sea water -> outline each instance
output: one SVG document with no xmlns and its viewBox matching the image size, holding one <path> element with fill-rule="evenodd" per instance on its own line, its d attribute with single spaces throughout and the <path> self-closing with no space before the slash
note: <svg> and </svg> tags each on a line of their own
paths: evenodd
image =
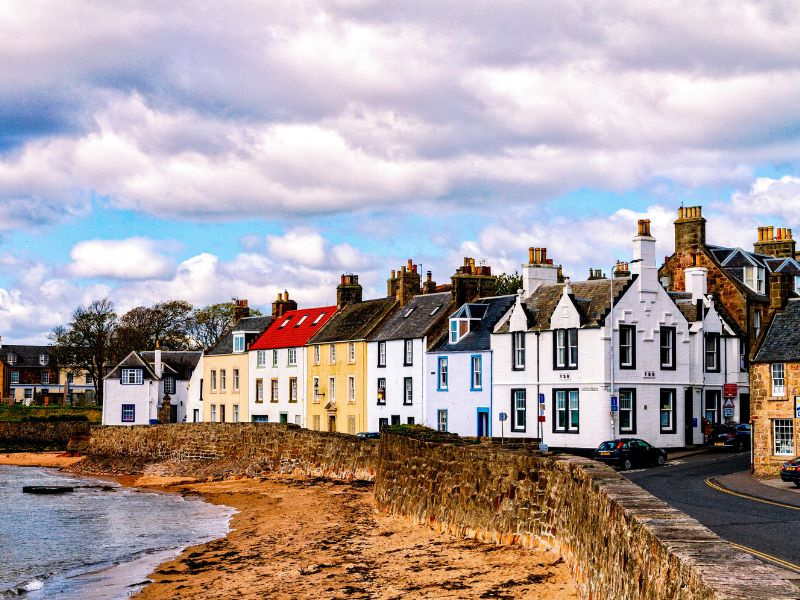
<svg viewBox="0 0 800 600">
<path fill-rule="evenodd" d="M 155 566 L 178 555 L 185 547 L 225 536 L 233 509 L 177 495 L 126 488 L 108 482 L 70 476 L 47 469 L 0 466 L 0 598 L 21 597 L 32 600 L 54 597 L 68 599 L 88 598 L 107 599 L 126 598 L 140 589 Z M 63 485 L 75 487 L 75 492 L 55 495 L 23 494 L 22 487 L 31 485 Z M 106 485 L 113 485 L 112 491 L 102 490 Z"/>
</svg>

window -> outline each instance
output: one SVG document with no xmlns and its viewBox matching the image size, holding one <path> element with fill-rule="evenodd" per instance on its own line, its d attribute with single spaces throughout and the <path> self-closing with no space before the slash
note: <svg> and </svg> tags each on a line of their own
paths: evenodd
<svg viewBox="0 0 800 600">
<path fill-rule="evenodd" d="M 289 378 L 289 403 L 297 403 L 298 399 L 298 395 L 297 378 Z"/>
<path fill-rule="evenodd" d="M 386 367 L 386 341 L 382 341 L 378 343 L 378 362 L 377 367 Z"/>
<path fill-rule="evenodd" d="M 796 275 L 794 280 L 795 282 L 794 289 L 795 293 L 800 294 L 800 275 Z"/>
<path fill-rule="evenodd" d="M 554 369 L 576 369 L 578 366 L 578 329 L 558 329 L 554 331 Z"/>
<path fill-rule="evenodd" d="M 355 342 L 349 342 L 348 347 L 348 359 L 349 363 L 355 363 L 356 357 L 355 346 Z"/>
<path fill-rule="evenodd" d="M 438 409 L 437 412 L 437 430 L 441 432 L 448 432 L 448 411 L 445 409 Z"/>
<path fill-rule="evenodd" d="M 455 344 L 468 334 L 470 330 L 470 324 L 469 319 L 450 319 L 450 343 Z"/>
<path fill-rule="evenodd" d="M 387 428 L 389 424 L 388 418 L 379 418 L 379 431 L 383 430 L 386 426 Z"/>
<path fill-rule="evenodd" d="M 450 343 L 453 344 L 458 341 L 458 320 L 450 320 Z"/>
<path fill-rule="evenodd" d="M 377 378 L 377 405 L 386 405 L 386 378 Z"/>
<path fill-rule="evenodd" d="M 28 388 L 24 389 L 24 396 L 25 400 L 31 400 L 33 397 L 33 391 L 31 388 Z"/>
<path fill-rule="evenodd" d="M 720 423 L 720 403 L 721 395 L 719 390 L 707 390 L 705 394 L 704 416 L 711 424 L 716 425 Z"/>
<path fill-rule="evenodd" d="M 239 405 L 237 404 L 233 404 L 233 422 L 238 424 L 239 420 Z"/>
<path fill-rule="evenodd" d="M 403 315 L 403 318 L 408 318 L 413 312 L 416 307 L 411 307 L 406 310 Z"/>
<path fill-rule="evenodd" d="M 121 374 L 121 384 L 126 385 L 141 385 L 143 382 L 143 373 L 142 369 L 122 369 Z"/>
<path fill-rule="evenodd" d="M 314 376 L 312 380 L 313 400 L 314 403 L 320 403 L 319 386 L 319 377 Z"/>
<path fill-rule="evenodd" d="M 294 326 L 295 327 L 300 327 L 305 320 L 307 319 L 308 315 L 303 315 Z"/>
<path fill-rule="evenodd" d="M 411 377 L 404 377 L 404 398 L 403 405 L 413 405 L 413 381 Z"/>
<path fill-rule="evenodd" d="M 319 365 L 320 363 L 320 346 L 315 344 L 314 349 L 313 360 L 314 364 Z"/>
<path fill-rule="evenodd" d="M 287 317 L 281 324 L 278 329 L 282 329 L 283 328 L 290 322 L 291 318 L 292 317 Z"/>
<path fill-rule="evenodd" d="M 217 390 L 217 374 L 216 370 L 211 370 L 210 374 L 211 374 L 210 388 L 212 392 Z"/>
<path fill-rule="evenodd" d="M 277 367 L 278 365 L 278 350 L 273 348 L 272 353 L 272 367 Z"/>
<path fill-rule="evenodd" d="M 42 366 L 47 366 L 49 362 L 49 358 L 47 354 L 40 354 L 39 357 L 39 364 Z"/>
<path fill-rule="evenodd" d="M 300 426 L 301 424 L 301 415 L 295 415 L 295 425 Z"/>
<path fill-rule="evenodd" d="M 318 315 L 313 322 L 312 325 L 317 325 L 325 315 L 326 313 L 323 312 Z"/>
<path fill-rule="evenodd" d="M 439 305 L 435 307 L 429 314 L 431 316 L 435 315 L 438 312 L 442 305 Z"/>
<path fill-rule="evenodd" d="M 404 342 L 404 366 L 408 366 L 413 365 L 413 340 L 407 338 Z"/>
<path fill-rule="evenodd" d="M 526 362 L 525 347 L 525 332 L 514 332 L 512 335 L 512 344 L 513 366 L 513 370 L 524 370 Z"/>
<path fill-rule="evenodd" d="M 348 418 L 347 430 L 348 434 L 353 435 L 355 435 L 356 431 L 356 420 L 355 416 L 351 415 Z"/>
<path fill-rule="evenodd" d="M 237 368 L 233 370 L 233 387 L 234 391 L 239 391 L 240 386 L 240 382 L 239 369 Z"/>
<path fill-rule="evenodd" d="M 67 375 L 67 383 L 69 384 L 73 384 L 74 382 L 74 373 L 72 372 L 68 372 Z"/>
<path fill-rule="evenodd" d="M 335 378 L 330 376 L 329 380 L 328 401 L 335 403 L 336 399 Z"/>
<path fill-rule="evenodd" d="M 85 381 L 85 385 L 89 386 L 94 384 L 94 380 L 92 375 L 87 373 L 86 373 L 84 377 Z"/>
<path fill-rule="evenodd" d="M 580 407 L 579 400 L 579 393 L 577 389 L 554 390 L 554 407 L 553 432 L 570 433 L 579 433 L 579 411 Z"/>
<path fill-rule="evenodd" d="M 288 366 L 297 366 L 297 349 L 295 348 L 289 348 L 288 351 L 288 363 L 287 361 Z"/>
<path fill-rule="evenodd" d="M 355 402 L 355 376 L 348 376 L 348 402 Z"/>
<path fill-rule="evenodd" d="M 763 294 L 765 289 L 765 270 L 760 267 L 744 267 L 744 281 L 747 286 L 759 293 Z"/>
<path fill-rule="evenodd" d="M 121 407 L 121 422 L 126 423 L 130 423 L 135 422 L 135 404 L 123 404 Z"/>
<path fill-rule="evenodd" d="M 16 364 L 17 358 L 16 354 L 14 353 L 7 353 L 6 361 L 11 365 L 12 365 Z"/>
<path fill-rule="evenodd" d="M 720 337 L 718 333 L 707 333 L 705 336 L 705 368 L 706 372 L 719 372 L 720 370 L 719 352 L 720 348 Z"/>
<path fill-rule="evenodd" d="M 415 423 L 415 418 L 413 417 L 407 417 L 407 424 L 410 425 L 414 425 Z"/>
<path fill-rule="evenodd" d="M 256 379 L 255 402 L 258 403 L 263 403 L 264 393 L 263 379 L 258 378 L 260 379 Z"/>
<path fill-rule="evenodd" d="M 277 403 L 279 399 L 279 382 L 277 378 L 271 379 L 270 402 L 273 403 Z"/>
<path fill-rule="evenodd" d="M 217 420 L 217 407 L 215 404 L 211 404 L 211 422 L 216 422 Z"/>
<path fill-rule="evenodd" d="M 636 433 L 636 393 L 635 389 L 619 389 L 619 429 L 620 433 Z"/>
<path fill-rule="evenodd" d="M 330 364 L 335 364 L 336 362 L 336 346 L 335 344 L 331 344 L 329 348 L 329 360 Z"/>
<path fill-rule="evenodd" d="M 448 387 L 448 361 L 447 357 L 438 357 L 438 374 L 437 383 L 439 391 L 447 391 Z"/>
<path fill-rule="evenodd" d="M 482 390 L 482 357 L 479 355 L 473 355 L 471 358 L 471 391 L 478 391 Z"/>
<path fill-rule="evenodd" d="M 526 398 L 526 389 L 515 389 L 511 391 L 511 430 L 518 432 L 525 432 L 526 430 L 527 411 Z"/>
<path fill-rule="evenodd" d="M 774 454 L 782 456 L 794 456 L 794 444 L 793 419 L 773 419 Z"/>
<path fill-rule="evenodd" d="M 755 310 L 754 313 L 753 323 L 754 339 L 758 339 L 761 327 L 761 314 L 760 310 Z"/>
<path fill-rule="evenodd" d="M 675 389 L 660 389 L 660 433 L 675 433 Z"/>
<path fill-rule="evenodd" d="M 662 327 L 660 329 L 660 368 L 663 370 L 676 370 L 676 329 L 673 327 Z"/>
<path fill-rule="evenodd" d="M 226 375 L 226 370 L 221 368 L 220 373 L 220 391 L 226 391 L 226 382 L 227 384 Z"/>
<path fill-rule="evenodd" d="M 241 334 L 235 334 L 233 338 L 233 349 L 235 353 L 240 353 L 245 351 L 245 337 L 243 333 Z"/>
<path fill-rule="evenodd" d="M 258 350 L 260 351 L 257 351 L 257 367 L 265 367 L 266 365 L 266 351 L 262 350 Z"/>
<path fill-rule="evenodd" d="M 314 431 L 320 431 L 320 415 L 315 415 L 312 417 L 312 421 L 313 425 L 312 426 Z"/>
<path fill-rule="evenodd" d="M 164 395 L 176 395 L 176 382 L 175 378 L 171 376 L 167 376 L 164 380 Z"/>
<path fill-rule="evenodd" d="M 14 384 L 18 384 L 19 382 L 19 371 L 12 371 L 11 374 L 11 383 Z"/>
<path fill-rule="evenodd" d="M 771 366 L 772 397 L 781 397 L 785 396 L 785 365 L 782 363 L 773 363 Z"/>
<path fill-rule="evenodd" d="M 48 384 L 50 383 L 49 378 L 50 380 L 49 374 L 50 376 L 49 371 L 42 371 L 40 374 L 40 382 L 43 384 Z"/>
<path fill-rule="evenodd" d="M 636 329 L 635 325 L 620 325 L 619 332 L 619 346 L 620 350 L 619 359 L 619 369 L 636 369 Z"/>
<path fill-rule="evenodd" d="M 401 424 L 400 415 L 391 415 L 391 425 L 399 425 Z"/>
</svg>

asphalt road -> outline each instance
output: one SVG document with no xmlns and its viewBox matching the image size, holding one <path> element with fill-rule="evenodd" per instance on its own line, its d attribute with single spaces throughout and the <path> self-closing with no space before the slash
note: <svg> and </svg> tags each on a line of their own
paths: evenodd
<svg viewBox="0 0 800 600">
<path fill-rule="evenodd" d="M 705 484 L 707 478 L 741 471 L 749 468 L 749 453 L 733 454 L 704 454 L 671 461 L 666 466 L 627 472 L 627 477 L 651 493 L 698 520 L 724 539 L 782 559 L 796 565 L 800 565 L 800 511 L 761 503 L 716 491 Z"/>
</svg>

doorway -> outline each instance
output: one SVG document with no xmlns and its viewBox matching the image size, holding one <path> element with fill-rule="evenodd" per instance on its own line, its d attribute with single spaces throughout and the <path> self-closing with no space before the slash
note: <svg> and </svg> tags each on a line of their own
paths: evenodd
<svg viewBox="0 0 800 600">
<path fill-rule="evenodd" d="M 197 423 L 198 421 L 199 423 L 199 409 L 195 409 L 197 408 L 193 409 L 193 422 Z"/>
<path fill-rule="evenodd" d="M 695 425 L 694 420 L 693 405 L 694 407 L 694 391 L 692 387 L 685 389 L 684 398 L 684 435 L 685 439 L 684 444 L 686 446 L 694 445 L 694 436 L 693 434 Z"/>
<path fill-rule="evenodd" d="M 170 405 L 170 423 L 174 423 L 178 422 L 178 406 L 176 405 Z"/>
<path fill-rule="evenodd" d="M 749 423 L 751 419 L 750 408 L 750 393 L 746 394 L 739 394 L 740 412 L 739 423 Z"/>
<path fill-rule="evenodd" d="M 226 407 L 223 403 L 220 406 L 220 422 L 226 422 L 226 410 L 225 412 Z"/>
<path fill-rule="evenodd" d="M 335 415 L 329 415 L 328 420 L 328 431 L 331 432 L 335 432 L 336 430 L 336 419 Z"/>
<path fill-rule="evenodd" d="M 489 422 L 489 408 L 477 408 L 477 437 L 487 437 L 491 435 L 490 431 Z"/>
</svg>

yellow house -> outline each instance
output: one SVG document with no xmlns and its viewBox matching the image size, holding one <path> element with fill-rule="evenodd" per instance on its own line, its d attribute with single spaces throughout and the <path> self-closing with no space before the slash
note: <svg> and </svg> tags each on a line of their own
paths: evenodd
<svg viewBox="0 0 800 600">
<path fill-rule="evenodd" d="M 321 431 L 333 431 L 352 434 L 367 430 L 366 382 L 367 378 L 367 337 L 384 321 L 397 305 L 396 299 L 391 297 L 361 302 L 361 289 L 356 275 L 343 275 L 341 284 L 337 289 L 338 310 L 321 330 L 310 339 L 307 345 L 307 390 L 306 403 L 307 425 L 309 429 Z"/>
<path fill-rule="evenodd" d="M 205 353 L 203 361 L 203 374 L 201 398 L 203 407 L 203 422 L 246 422 L 250 420 L 248 401 L 249 364 L 248 347 L 267 327 L 271 321 L 270 316 L 242 317 Z M 247 305 L 245 300 L 238 300 L 236 305 L 247 310 Z"/>
</svg>

